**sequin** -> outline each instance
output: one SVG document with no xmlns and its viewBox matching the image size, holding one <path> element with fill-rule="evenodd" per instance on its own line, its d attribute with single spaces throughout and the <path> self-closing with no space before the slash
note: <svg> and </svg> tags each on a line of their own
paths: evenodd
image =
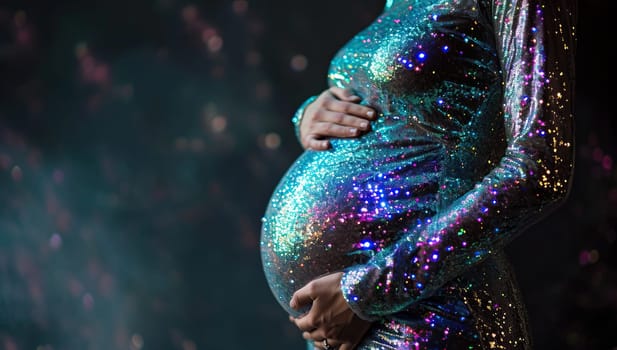
<svg viewBox="0 0 617 350">
<path fill-rule="evenodd" d="M 375 323 L 357 349 L 513 349 L 530 347 L 525 311 L 502 247 L 565 200 L 570 185 L 573 163 L 573 136 L 571 111 L 574 45 L 573 8 L 561 3 L 532 0 L 482 0 L 416 1 L 392 0 L 376 20 L 344 46 L 333 58 L 328 75 L 328 85 L 351 89 L 380 114 L 370 133 L 355 139 L 332 139 L 330 151 L 306 151 L 296 160 L 275 189 L 263 219 L 261 245 L 265 276 L 277 300 L 290 314 L 299 315 L 287 305 L 293 292 L 318 276 L 343 270 L 341 289 L 354 313 Z"/>
</svg>

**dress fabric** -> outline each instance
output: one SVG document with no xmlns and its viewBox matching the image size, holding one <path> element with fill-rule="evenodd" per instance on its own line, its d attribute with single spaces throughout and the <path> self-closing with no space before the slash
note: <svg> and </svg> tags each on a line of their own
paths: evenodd
<svg viewBox="0 0 617 350">
<path fill-rule="evenodd" d="M 572 110 L 575 7 L 565 1 L 513 0 L 390 0 L 378 18 L 349 41 L 331 60 L 327 85 L 350 89 L 379 114 L 377 120 L 371 123 L 371 131 L 356 139 L 331 139 L 331 150 L 321 151 L 308 150 L 301 154 L 277 185 L 262 220 L 261 253 L 264 272 L 274 296 L 288 313 L 297 316 L 308 310 L 294 311 L 288 305 L 293 293 L 316 277 L 343 270 L 341 288 L 348 304 L 358 316 L 374 323 L 357 349 L 527 349 L 531 347 L 525 309 L 502 247 L 561 203 L 569 190 L 573 164 L 573 125 Z M 304 105 L 296 113 L 302 116 Z"/>
</svg>

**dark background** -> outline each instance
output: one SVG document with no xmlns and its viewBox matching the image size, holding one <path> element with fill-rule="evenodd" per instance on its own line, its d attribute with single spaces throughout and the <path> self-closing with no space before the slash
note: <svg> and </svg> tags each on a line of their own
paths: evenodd
<svg viewBox="0 0 617 350">
<path fill-rule="evenodd" d="M 0 1 L 0 291 L 0 348 L 9 350 L 96 349 L 303 349 L 300 333 L 290 324 L 265 283 L 258 250 L 260 220 L 272 190 L 289 165 L 301 152 L 290 123 L 291 114 L 305 98 L 325 89 L 327 63 L 338 48 L 380 13 L 384 1 L 354 1 L 212 0 Z M 572 192 L 566 204 L 516 240 L 508 249 L 514 262 L 528 307 L 537 349 L 617 349 L 617 189 L 615 95 L 614 5 L 609 0 L 581 0 L 578 32 L 576 122 L 576 168 Z"/>
</svg>

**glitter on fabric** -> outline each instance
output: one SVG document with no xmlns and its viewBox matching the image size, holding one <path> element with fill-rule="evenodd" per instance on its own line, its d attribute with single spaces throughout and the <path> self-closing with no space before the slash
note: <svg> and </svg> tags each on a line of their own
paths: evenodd
<svg viewBox="0 0 617 350">
<path fill-rule="evenodd" d="M 362 318 L 376 322 L 357 349 L 402 349 L 483 348 L 510 349 L 530 347 L 525 314 L 516 284 L 502 250 L 503 246 L 566 199 L 573 166 L 573 136 L 571 111 L 573 68 L 573 7 L 534 0 L 458 1 L 389 0 L 382 14 L 341 49 L 331 61 L 328 85 L 351 89 L 380 114 L 371 131 L 358 139 L 332 139 L 330 151 L 305 151 L 290 168 L 274 192 L 263 219 L 261 245 L 265 276 L 276 298 L 289 314 L 299 315 L 287 305 L 294 291 L 318 276 L 344 270 L 341 288 L 349 306 Z"/>
</svg>

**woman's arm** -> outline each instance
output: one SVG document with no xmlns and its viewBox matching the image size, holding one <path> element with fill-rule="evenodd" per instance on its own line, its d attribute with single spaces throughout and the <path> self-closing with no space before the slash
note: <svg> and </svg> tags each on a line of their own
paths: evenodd
<svg viewBox="0 0 617 350">
<path fill-rule="evenodd" d="M 528 227 L 564 201 L 569 190 L 573 164 L 573 119 L 571 113 L 573 81 L 573 8 L 556 5 L 559 0 L 504 0 L 493 2 L 491 12 L 504 78 L 504 103 L 503 108 L 508 147 L 499 164 L 468 192 L 436 215 L 425 226 L 409 228 L 409 232 L 393 246 L 378 253 L 366 264 L 346 269 L 341 281 L 341 288 L 346 301 L 355 313 L 366 320 L 373 320 L 400 310 L 417 300 L 430 295 L 446 282 L 501 248 Z"/>
</svg>

